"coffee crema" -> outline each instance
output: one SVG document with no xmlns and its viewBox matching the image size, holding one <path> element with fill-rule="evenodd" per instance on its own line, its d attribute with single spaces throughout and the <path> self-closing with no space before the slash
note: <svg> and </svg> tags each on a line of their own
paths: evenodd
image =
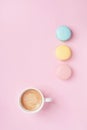
<svg viewBox="0 0 87 130">
<path fill-rule="evenodd" d="M 27 90 L 22 94 L 21 99 L 21 104 L 23 107 L 24 108 L 27 110 L 31 111 L 35 111 L 35 110 L 39 109 L 42 103 L 42 97 L 40 93 L 36 90 L 32 89 L 28 89 L 30 90 Z"/>
</svg>

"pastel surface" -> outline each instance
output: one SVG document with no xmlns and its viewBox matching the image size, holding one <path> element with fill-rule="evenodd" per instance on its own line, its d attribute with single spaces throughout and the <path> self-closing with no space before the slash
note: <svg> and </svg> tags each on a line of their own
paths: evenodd
<svg viewBox="0 0 87 130">
<path fill-rule="evenodd" d="M 0 0 L 0 130 L 87 130 L 87 57 L 87 12 L 87 0 Z M 54 52 L 55 51 L 55 47 L 61 44 L 59 40 L 57 40 L 55 32 L 57 27 L 64 24 L 70 27 L 74 33 L 74 35 L 70 41 L 66 44 L 71 46 L 73 53 L 72 59 L 68 61 L 70 66 L 74 69 L 74 74 L 70 80 L 66 81 L 59 80 L 55 73 L 57 65 L 60 61 L 56 60 Z M 42 90 L 45 96 L 52 97 L 53 101 L 50 105 L 46 104 L 41 112 L 32 116 L 32 115 L 27 114 L 20 109 L 18 102 L 18 97 L 21 91 L 29 87 L 35 87 Z"/>
</svg>

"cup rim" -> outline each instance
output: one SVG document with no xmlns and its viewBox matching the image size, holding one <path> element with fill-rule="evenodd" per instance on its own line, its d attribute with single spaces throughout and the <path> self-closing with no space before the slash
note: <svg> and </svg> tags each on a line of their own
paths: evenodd
<svg viewBox="0 0 87 130">
<path fill-rule="evenodd" d="M 19 97 L 19 105 L 21 109 L 25 112 L 29 113 L 33 113 L 31 114 L 39 112 L 43 107 L 45 102 L 45 98 L 43 94 L 40 89 L 39 89 L 32 87 L 31 88 L 27 88 L 21 91 L 21 93 Z M 21 102 L 21 98 L 24 92 L 29 91 L 27 90 L 32 90 L 30 89 L 36 90 L 36 91 L 40 93 L 38 94 L 40 94 L 42 98 L 42 102 L 39 108 L 33 111 L 27 110 L 29 109 L 24 108 Z"/>
</svg>

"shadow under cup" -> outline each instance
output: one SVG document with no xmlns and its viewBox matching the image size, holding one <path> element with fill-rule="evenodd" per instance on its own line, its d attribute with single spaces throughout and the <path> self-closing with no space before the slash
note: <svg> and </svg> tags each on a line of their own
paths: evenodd
<svg viewBox="0 0 87 130">
<path fill-rule="evenodd" d="M 33 112 L 37 111 L 38 110 L 39 110 L 43 103 L 43 98 L 41 94 L 38 90 L 33 89 L 29 89 L 25 91 L 24 91 L 21 96 L 20 101 L 22 108 L 23 108 L 28 111 Z"/>
</svg>

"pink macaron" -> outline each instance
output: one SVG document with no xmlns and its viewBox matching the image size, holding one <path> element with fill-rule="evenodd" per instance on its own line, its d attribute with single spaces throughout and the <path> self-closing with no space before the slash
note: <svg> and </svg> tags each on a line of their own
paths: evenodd
<svg viewBox="0 0 87 130">
<path fill-rule="evenodd" d="M 72 75 L 72 69 L 69 65 L 65 64 L 61 64 L 57 67 L 56 72 L 56 74 L 58 78 L 62 80 L 66 80 L 70 78 Z"/>
</svg>

